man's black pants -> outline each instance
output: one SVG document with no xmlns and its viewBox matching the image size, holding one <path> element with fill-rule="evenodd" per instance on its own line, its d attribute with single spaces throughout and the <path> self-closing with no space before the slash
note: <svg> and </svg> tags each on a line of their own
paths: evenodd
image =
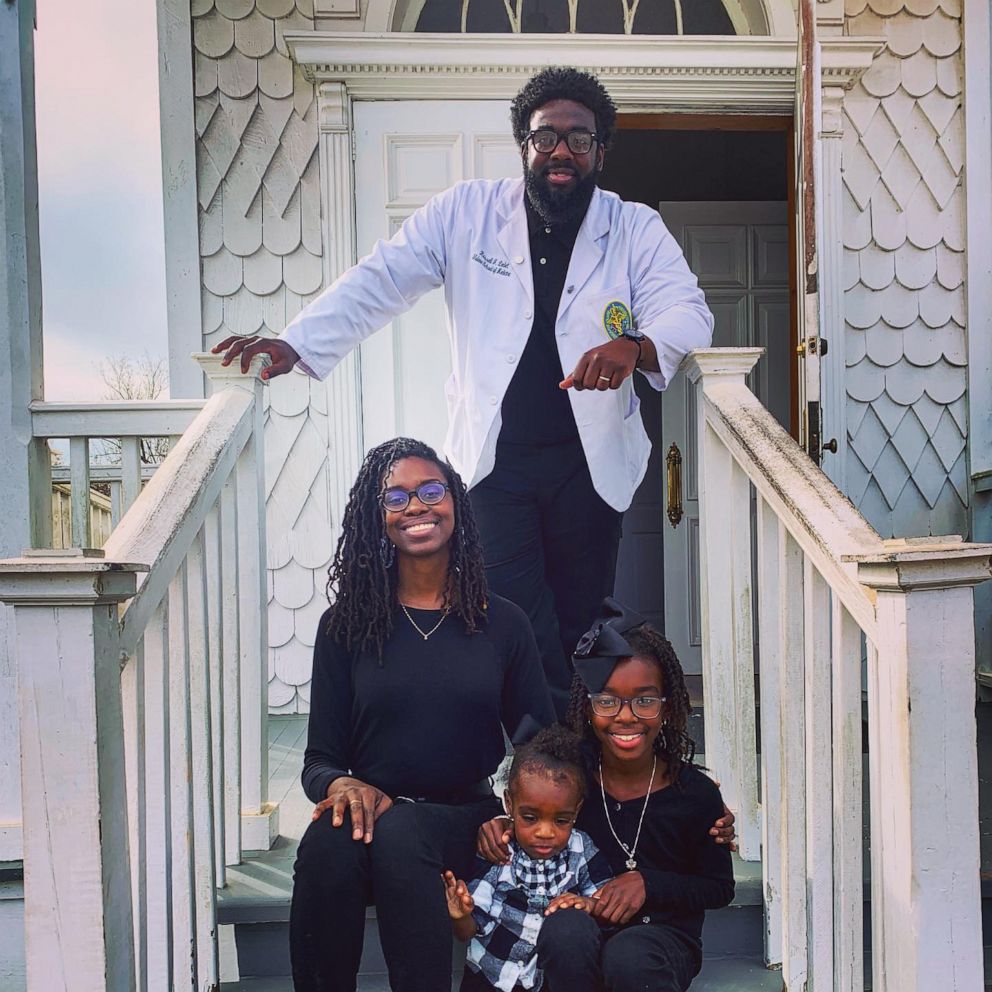
<svg viewBox="0 0 992 992">
<path fill-rule="evenodd" d="M 529 616 L 558 716 L 562 718 L 568 701 L 571 682 L 570 658 L 577 642 L 593 620 L 604 597 L 613 593 L 622 514 L 606 504 L 594 489 L 579 438 L 560 445 L 536 446 L 499 443 L 493 472 L 469 492 L 484 547 L 488 581 L 492 591 L 518 604 Z"/>
</svg>

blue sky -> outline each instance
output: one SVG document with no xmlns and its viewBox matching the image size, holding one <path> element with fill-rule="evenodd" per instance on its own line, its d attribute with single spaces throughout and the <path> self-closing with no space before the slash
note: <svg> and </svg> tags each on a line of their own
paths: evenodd
<svg viewBox="0 0 992 992">
<path fill-rule="evenodd" d="M 117 354 L 167 356 L 155 13 L 155 0 L 37 0 L 36 79 L 46 399 L 100 400 L 105 389 L 97 370 L 102 358 Z"/>
</svg>

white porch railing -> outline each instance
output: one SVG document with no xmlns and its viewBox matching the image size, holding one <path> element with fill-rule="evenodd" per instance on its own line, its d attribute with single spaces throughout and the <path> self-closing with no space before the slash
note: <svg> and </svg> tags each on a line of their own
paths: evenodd
<svg viewBox="0 0 992 992">
<path fill-rule="evenodd" d="M 861 992 L 863 986 L 862 642 L 867 655 L 873 992 L 973 992 L 983 987 L 979 856 L 973 586 L 989 578 L 991 545 L 968 545 L 956 537 L 884 542 L 747 389 L 745 377 L 763 352 L 757 349 L 713 350 L 689 355 L 685 371 L 696 385 L 706 756 L 737 819 L 742 856 L 763 861 L 767 960 L 782 965 L 784 988 L 814 992 Z M 755 628 L 760 646 L 761 791 L 755 737 Z M 757 491 L 757 559 L 752 570 L 751 485 Z M 758 617 L 753 616 L 752 577 L 757 574 Z"/>
<path fill-rule="evenodd" d="M 128 459 L 134 498 L 100 555 L 77 550 L 60 555 L 43 551 L 0 563 L 0 601 L 14 605 L 19 688 L 24 836 L 26 954 L 29 992 L 81 990 L 208 990 L 219 985 L 215 890 L 224 884 L 226 866 L 240 862 L 242 849 L 268 848 L 277 830 L 277 811 L 267 802 L 266 613 L 261 382 L 220 366 L 216 356 L 199 357 L 216 390 L 140 494 L 137 459 Z M 91 433 L 98 436 L 172 433 L 123 419 L 119 410 Z M 49 436 L 65 436 L 66 420 L 45 426 Z"/>
<path fill-rule="evenodd" d="M 103 482 L 109 487 L 112 523 L 115 527 L 141 491 L 142 483 L 150 477 L 152 467 L 142 463 L 142 442 L 150 438 L 167 438 L 174 443 L 189 427 L 204 405 L 203 400 L 158 400 L 154 401 L 122 401 L 102 403 L 35 402 L 30 406 L 33 437 L 49 440 L 69 440 L 69 468 L 52 467 L 51 481 L 70 484 L 70 525 L 62 530 L 71 534 L 71 544 L 75 547 L 102 546 L 94 540 L 89 500 L 91 482 Z M 112 439 L 120 443 L 120 464 L 116 466 L 95 466 L 92 460 L 92 441 Z"/>
</svg>

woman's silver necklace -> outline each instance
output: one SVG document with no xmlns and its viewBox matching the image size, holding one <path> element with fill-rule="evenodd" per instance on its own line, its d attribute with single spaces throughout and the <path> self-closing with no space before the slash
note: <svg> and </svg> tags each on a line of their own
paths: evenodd
<svg viewBox="0 0 992 992">
<path fill-rule="evenodd" d="M 417 624 L 404 603 L 399 603 L 408 620 L 425 642 L 430 636 L 437 631 L 443 623 L 450 611 L 450 607 L 445 607 L 442 615 L 439 621 L 430 630 L 426 632 Z"/>
<path fill-rule="evenodd" d="M 637 866 L 635 855 L 644 818 L 650 797 L 657 766 L 657 755 L 654 755 L 652 770 L 645 798 L 633 843 L 629 848 L 619 837 L 612 824 L 606 797 L 601 757 L 599 763 L 599 773 L 604 810 L 609 828 L 614 838 L 623 851 L 628 856 L 625 864 L 628 870 L 633 871 Z"/>
</svg>

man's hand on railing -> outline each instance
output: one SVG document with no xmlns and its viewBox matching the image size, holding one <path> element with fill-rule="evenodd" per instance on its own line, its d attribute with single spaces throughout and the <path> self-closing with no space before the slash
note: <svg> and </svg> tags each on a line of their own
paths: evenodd
<svg viewBox="0 0 992 992">
<path fill-rule="evenodd" d="M 343 825 L 345 808 L 349 811 L 352 824 L 352 834 L 354 841 L 363 840 L 367 844 L 371 842 L 373 834 L 375 821 L 393 805 L 391 798 L 380 790 L 353 777 L 342 776 L 332 781 L 327 790 L 327 798 L 316 805 L 311 820 L 316 821 L 325 811 L 332 810 L 332 825 L 337 828 Z"/>
<path fill-rule="evenodd" d="M 290 372 L 299 360 L 299 354 L 287 343 L 279 339 L 262 337 L 255 335 L 239 336 L 235 335 L 227 338 L 212 348 L 212 353 L 224 352 L 222 365 L 228 365 L 240 355 L 241 372 L 246 375 L 252 360 L 257 354 L 266 354 L 270 357 L 272 364 L 261 371 L 261 379 L 266 380 Z"/>
</svg>

